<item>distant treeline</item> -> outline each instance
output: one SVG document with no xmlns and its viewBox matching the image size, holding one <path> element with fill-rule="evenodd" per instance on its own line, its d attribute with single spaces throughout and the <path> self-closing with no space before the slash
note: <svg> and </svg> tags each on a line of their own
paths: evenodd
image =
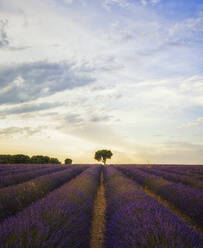
<svg viewBox="0 0 203 248">
<path fill-rule="evenodd" d="M 61 164 L 61 162 L 56 158 L 54 158 L 46 156 L 39 155 L 35 155 L 31 157 L 27 156 L 29 155 L 19 154 L 15 154 L 17 155 L 0 155 L 0 164 L 9 164 L 24 163 L 41 164 Z"/>
</svg>

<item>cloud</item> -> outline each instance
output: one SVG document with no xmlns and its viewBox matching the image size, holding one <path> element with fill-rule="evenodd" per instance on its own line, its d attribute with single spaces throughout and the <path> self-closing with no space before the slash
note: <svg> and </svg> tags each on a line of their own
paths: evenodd
<svg viewBox="0 0 203 248">
<path fill-rule="evenodd" d="M 23 104 L 23 105 L 11 108 L 3 109 L 5 110 L 0 111 L 0 116 L 3 116 L 17 114 L 29 113 L 41 111 L 51 109 L 53 109 L 60 106 L 64 105 L 64 103 L 54 103 L 44 102 L 46 103 L 34 104 Z"/>
<path fill-rule="evenodd" d="M 162 0 L 149 0 L 152 2 L 150 3 L 156 4 L 160 2 Z"/>
<path fill-rule="evenodd" d="M 140 0 L 143 5 L 146 5 L 147 4 L 147 0 Z"/>
<path fill-rule="evenodd" d="M 34 128 L 28 127 L 22 127 L 24 128 L 18 127 L 10 127 L 6 128 L 1 128 L 0 131 L 0 136 L 4 136 L 6 137 L 14 135 L 22 135 L 31 136 L 41 131 L 43 127 Z"/>
<path fill-rule="evenodd" d="M 90 121 L 95 122 L 104 122 L 108 121 L 112 119 L 112 116 L 107 115 L 97 116 L 99 115 L 95 115 L 90 117 Z"/>
<path fill-rule="evenodd" d="M 132 160 L 136 161 L 137 159 L 140 160 L 140 163 L 146 163 L 147 161 L 151 164 L 159 164 L 163 163 L 167 164 L 200 164 L 203 162 L 202 160 L 203 144 L 198 144 L 191 142 L 187 142 L 175 141 L 177 142 L 167 141 L 169 142 L 160 143 L 152 145 L 148 144 L 142 145 L 134 145 L 134 156 Z M 131 150 L 132 152 L 132 148 L 131 146 Z"/>
<path fill-rule="evenodd" d="M 64 118 L 64 120 L 68 122 L 70 124 L 81 124 L 81 123 L 83 120 L 79 114 L 66 114 Z"/>
<path fill-rule="evenodd" d="M 10 46 L 6 47 L 7 50 L 14 51 L 20 51 L 24 50 L 29 49 L 32 47 L 30 46 Z"/>
<path fill-rule="evenodd" d="M 203 125 L 203 117 L 200 117 L 195 120 L 196 121 L 186 123 L 182 125 L 181 124 L 181 128 L 185 128 L 193 126 L 198 126 Z"/>
<path fill-rule="evenodd" d="M 70 113 L 58 115 L 56 118 L 61 120 L 63 123 L 67 123 L 72 125 L 73 124 L 78 126 L 79 125 L 84 127 L 85 126 L 92 125 L 94 123 L 106 123 L 112 120 L 113 120 L 113 116 L 108 115 L 108 114 L 103 113 L 95 114 L 87 111 L 84 113 L 79 114 L 77 113 Z M 75 127 L 76 126 L 72 126 L 74 130 Z M 116 121 L 118 121 L 117 119 Z"/>
<path fill-rule="evenodd" d="M 67 4 L 72 4 L 73 2 L 73 0 L 64 0 L 64 3 Z"/>
<path fill-rule="evenodd" d="M 10 42 L 7 31 L 8 25 L 8 20 L 6 19 L 4 20 L 0 20 L 0 49 L 8 50 L 13 51 L 19 51 L 24 50 L 30 48 L 32 47 L 30 46 L 12 46 L 10 43 Z"/>
<path fill-rule="evenodd" d="M 109 7 L 111 5 L 117 5 L 121 7 L 128 7 L 136 4 L 136 2 L 137 1 L 133 1 L 127 0 L 102 0 L 104 1 L 104 5 L 107 7 Z M 154 4 L 154 5 L 160 2 L 162 0 L 138 0 L 137 2 L 139 2 L 140 1 L 142 5 L 147 5 L 149 3 Z"/>
<path fill-rule="evenodd" d="M 112 127 L 105 123 L 93 122 L 85 122 L 81 124 L 83 125 L 75 125 L 69 126 L 64 124 L 58 127 L 58 131 L 59 130 L 64 133 L 80 139 L 89 143 L 89 142 L 96 145 L 104 146 L 108 144 L 108 146 L 114 146 L 112 145 L 119 147 L 119 146 L 123 146 L 124 141 L 120 138 L 120 136 Z"/>
<path fill-rule="evenodd" d="M 8 24 L 8 20 L 0 20 L 0 48 L 3 48 L 9 46 L 9 42 L 8 37 L 6 30 Z"/>
<path fill-rule="evenodd" d="M 127 0 L 103 0 L 103 6 L 108 10 L 110 10 L 112 5 L 116 5 L 121 7 L 124 8 L 129 7 L 131 5 L 129 1 Z"/>
<path fill-rule="evenodd" d="M 192 43 L 202 43 L 203 39 L 202 40 L 203 28 L 203 13 L 200 12 L 199 14 L 194 17 L 181 20 L 177 22 L 177 20 L 174 24 L 173 22 L 168 29 L 168 36 L 170 40 L 169 41 L 173 43 L 173 42 L 176 43 L 187 44 L 192 45 Z"/>
<path fill-rule="evenodd" d="M 40 62 L 26 63 L 18 65 L 14 64 L 14 65 L 1 66 L 0 71 L 0 104 L 5 104 L 25 102 L 37 99 L 41 97 L 46 96 L 53 95 L 54 93 L 87 85 L 93 82 L 95 80 L 89 75 L 92 69 L 76 65 L 76 63 L 70 62 L 53 63 L 45 61 L 38 61 Z"/>
<path fill-rule="evenodd" d="M 153 5 L 157 4 L 162 0 L 140 0 L 142 5 L 144 5 L 144 6 L 148 4 L 149 3 L 153 4 Z"/>
</svg>

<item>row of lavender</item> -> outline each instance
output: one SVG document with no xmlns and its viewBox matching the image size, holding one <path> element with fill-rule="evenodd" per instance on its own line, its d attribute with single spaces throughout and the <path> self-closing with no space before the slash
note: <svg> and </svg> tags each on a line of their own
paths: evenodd
<svg viewBox="0 0 203 248">
<path fill-rule="evenodd" d="M 203 189 L 203 182 L 200 178 L 196 176 L 179 174 L 176 172 L 170 171 L 166 171 L 162 169 L 160 169 L 160 167 L 155 166 L 151 168 L 144 166 L 137 167 L 145 172 L 159 176 L 167 180 L 172 181 L 178 183 L 182 183 L 186 185 L 188 185 L 195 188 Z"/>
<path fill-rule="evenodd" d="M 180 174 L 192 177 L 196 177 L 200 179 L 201 180 L 203 180 L 203 165 L 184 166 L 176 165 L 172 165 L 168 166 L 160 165 L 162 166 L 158 166 L 161 170 L 165 171 L 172 172 L 179 174 Z"/>
<path fill-rule="evenodd" d="M 170 171 L 178 173 L 180 173 L 191 176 L 191 175 L 198 176 L 203 176 L 203 166 L 201 165 L 190 165 L 192 166 L 186 165 L 159 165 L 158 167 L 161 169 Z"/>
<path fill-rule="evenodd" d="M 71 166 L 63 170 L 55 172 L 47 175 L 40 176 L 30 181 L 0 189 L 0 222 L 7 217 L 14 214 L 37 200 L 43 197 L 48 193 L 53 190 L 65 183 L 69 181 L 76 176 L 86 169 L 87 169 L 87 166 Z"/>
<path fill-rule="evenodd" d="M 42 164 L 8 164 L 10 165 L 6 164 L 0 164 L 0 175 L 4 176 L 7 175 L 19 173 L 33 170 L 36 170 L 40 168 L 47 168 L 52 166 L 54 165 Z"/>
<path fill-rule="evenodd" d="M 39 165 L 38 169 L 34 168 L 34 169 L 25 170 L 19 173 L 14 173 L 7 175 L 2 175 L 0 172 L 0 188 L 6 187 L 12 185 L 21 183 L 40 176 L 43 175 L 59 171 L 63 170 L 67 168 L 67 166 L 55 165 L 51 165 L 53 166 L 45 167 L 40 167 Z"/>
<path fill-rule="evenodd" d="M 157 169 L 163 171 L 171 173 L 175 173 L 181 175 L 197 178 L 199 180 L 203 180 L 203 165 L 186 166 L 174 165 L 152 165 L 151 168 Z"/>
<path fill-rule="evenodd" d="M 54 248 L 58 247 L 75 248 L 85 248 L 89 246 L 90 236 L 90 229 L 92 217 L 94 199 L 99 181 L 100 166 L 91 166 L 77 177 L 59 188 L 51 192 L 45 197 L 34 204 L 26 208 L 15 216 L 7 218 L 0 226 L 0 233 L 1 247 L 17 248 L 26 247 L 45 247 Z"/>
<path fill-rule="evenodd" d="M 106 248 L 121 248 L 125 247 L 144 248 L 150 247 L 151 248 L 173 248 L 171 247 L 198 248 L 203 247 L 203 238 L 192 229 L 185 224 L 181 219 L 153 198 L 146 194 L 134 181 L 130 179 L 113 167 L 104 168 L 104 175 L 106 187 L 107 205 L 107 224 L 105 234 L 105 242 Z"/>
<path fill-rule="evenodd" d="M 176 182 L 172 182 L 164 179 L 158 176 L 152 175 L 141 170 L 135 166 L 119 165 L 117 168 L 133 179 L 140 184 L 148 188 L 153 191 L 164 199 L 171 203 L 178 209 L 183 213 L 191 218 L 198 225 L 203 228 L 203 190 L 198 189 Z"/>
<path fill-rule="evenodd" d="M 199 180 L 203 180 L 203 165 L 175 165 L 169 164 L 171 165 L 165 164 L 126 164 L 126 166 L 134 166 L 142 168 L 144 167 L 146 168 L 150 168 L 171 173 L 175 173 L 181 175 L 198 178 Z"/>
</svg>

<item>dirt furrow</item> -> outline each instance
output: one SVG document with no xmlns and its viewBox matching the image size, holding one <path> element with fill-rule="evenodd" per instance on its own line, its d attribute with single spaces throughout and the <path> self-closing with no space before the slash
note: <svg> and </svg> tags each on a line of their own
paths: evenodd
<svg viewBox="0 0 203 248">
<path fill-rule="evenodd" d="M 94 208 L 93 219 L 91 230 L 91 235 L 90 248 L 104 248 L 104 239 L 105 221 L 105 217 L 106 203 L 105 192 L 104 181 L 103 170 L 101 170 L 100 180 L 100 184 L 96 197 L 94 204 Z"/>
</svg>

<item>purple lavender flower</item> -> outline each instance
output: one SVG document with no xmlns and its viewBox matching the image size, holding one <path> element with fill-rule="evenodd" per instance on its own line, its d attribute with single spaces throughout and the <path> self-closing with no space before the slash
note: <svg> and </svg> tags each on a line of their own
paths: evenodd
<svg viewBox="0 0 203 248">
<path fill-rule="evenodd" d="M 92 166 L 68 183 L 50 193 L 44 198 L 20 212 L 15 216 L 7 218 L 0 226 L 0 237 L 1 243 L 0 247 L 18 248 L 25 247 L 45 247 L 54 248 L 58 247 L 75 248 L 86 248 L 89 246 L 90 234 L 90 229 L 93 210 L 93 204 L 99 181 L 100 167 L 98 166 Z"/>
<path fill-rule="evenodd" d="M 193 188 L 189 186 L 185 185 L 181 183 L 177 183 L 168 181 L 162 178 L 142 171 L 134 166 L 128 166 L 122 165 L 124 166 L 118 166 L 121 170 L 140 184 L 147 187 L 166 200 L 173 204 L 173 205 L 191 218 L 201 227 L 203 227 L 203 190 Z"/>
<path fill-rule="evenodd" d="M 82 166 L 71 166 L 64 170 L 39 177 L 37 178 L 21 184 L 15 185 L 0 189 L 0 221 L 9 216 L 13 214 L 39 199 L 47 194 L 47 193 L 60 186 L 64 183 L 70 180 L 88 167 Z"/>
<path fill-rule="evenodd" d="M 105 240 L 106 248 L 131 248 L 129 247 L 138 248 L 199 248 L 203 246 L 203 238 L 186 225 L 182 220 L 157 201 L 148 195 L 132 180 L 123 175 L 114 168 L 112 167 L 104 168 L 105 172 L 106 191 L 107 201 L 107 224 L 105 234 Z"/>
</svg>

